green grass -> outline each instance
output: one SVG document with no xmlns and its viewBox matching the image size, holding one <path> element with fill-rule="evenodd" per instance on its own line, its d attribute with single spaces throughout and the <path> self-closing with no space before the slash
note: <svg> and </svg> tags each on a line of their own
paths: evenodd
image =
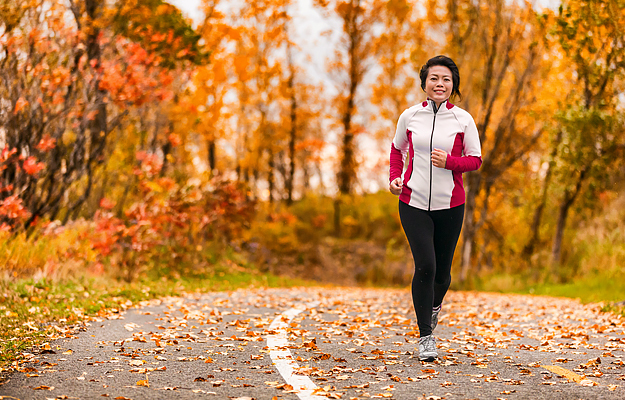
<svg viewBox="0 0 625 400">
<path fill-rule="evenodd" d="M 544 283 L 529 287 L 523 292 L 532 294 L 574 298 L 578 298 L 583 303 L 603 303 L 603 311 L 609 311 L 625 315 L 625 277 L 622 273 L 605 271 L 574 279 L 570 282 L 561 284 L 548 283 Z"/>
<path fill-rule="evenodd" d="M 611 269 L 609 270 L 596 270 L 581 276 L 574 277 L 565 283 L 542 281 L 538 282 L 526 276 L 498 274 L 484 277 L 477 283 L 475 289 L 485 291 L 504 292 L 574 298 L 585 304 L 590 303 L 603 303 L 603 310 L 619 313 L 625 315 L 625 273 L 619 269 Z"/>
<path fill-rule="evenodd" d="M 284 278 L 262 273 L 253 268 L 244 268 L 227 261 L 223 264 L 217 264 L 208 272 L 181 275 L 173 273 L 167 275 L 154 271 L 139 280 L 130 283 L 106 276 L 55 281 L 40 280 L 0 281 L 0 372 L 5 371 L 10 364 L 20 359 L 20 353 L 49 341 L 50 335 L 57 334 L 53 325 L 61 327 L 75 324 L 82 320 L 81 314 L 88 315 L 97 315 L 111 309 L 122 309 L 133 303 L 165 296 L 176 296 L 191 292 L 227 291 L 242 288 L 282 287 L 289 286 L 311 286 L 311 282 L 301 280 Z"/>
<path fill-rule="evenodd" d="M 598 276 L 592 276 L 587 278 L 575 280 L 571 282 L 563 284 L 542 284 L 531 287 L 526 290 L 527 293 L 563 297 L 578 298 L 584 303 L 613 302 L 620 302 L 625 301 L 625 278 L 619 280 Z"/>
</svg>

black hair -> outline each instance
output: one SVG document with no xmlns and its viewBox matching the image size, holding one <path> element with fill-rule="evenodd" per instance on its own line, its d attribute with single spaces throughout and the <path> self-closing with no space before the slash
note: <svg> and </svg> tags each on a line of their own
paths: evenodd
<svg viewBox="0 0 625 400">
<path fill-rule="evenodd" d="M 459 70 L 457 66 L 454 61 L 450 58 L 443 55 L 439 55 L 429 59 L 422 67 L 419 74 L 421 82 L 421 88 L 425 91 L 426 80 L 429 72 L 430 67 L 435 66 L 442 66 L 447 67 L 451 71 L 452 77 L 452 81 L 453 85 L 452 92 L 450 97 L 456 96 L 460 99 L 462 99 L 462 95 L 459 89 L 460 83 L 460 79 Z"/>
</svg>

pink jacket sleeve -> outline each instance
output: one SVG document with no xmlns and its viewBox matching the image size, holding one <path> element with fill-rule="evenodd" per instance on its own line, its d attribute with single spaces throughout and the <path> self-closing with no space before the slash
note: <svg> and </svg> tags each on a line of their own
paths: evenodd
<svg viewBox="0 0 625 400">
<path fill-rule="evenodd" d="M 464 156 L 458 157 L 452 156 L 448 154 L 447 156 L 445 168 L 453 171 L 462 173 L 472 171 L 479 169 L 482 163 L 482 158 L 474 156 Z"/>
<path fill-rule="evenodd" d="M 391 146 L 389 168 L 389 182 L 391 182 L 395 179 L 401 176 L 404 164 L 403 160 L 408 152 L 409 144 L 406 128 L 407 112 L 409 110 L 405 110 L 400 116 L 397 123 L 396 132 Z"/>
<path fill-rule="evenodd" d="M 480 168 L 482 164 L 481 147 L 479 136 L 474 120 L 468 116 L 469 120 L 465 127 L 462 145 L 463 149 L 463 156 L 453 156 L 449 153 L 447 156 L 445 168 L 453 171 L 462 173 L 476 170 Z"/>
<path fill-rule="evenodd" d="M 403 169 L 403 156 L 400 150 L 396 148 L 394 144 L 391 144 L 390 159 L 389 178 L 389 182 L 391 182 L 395 179 L 401 176 Z"/>
</svg>

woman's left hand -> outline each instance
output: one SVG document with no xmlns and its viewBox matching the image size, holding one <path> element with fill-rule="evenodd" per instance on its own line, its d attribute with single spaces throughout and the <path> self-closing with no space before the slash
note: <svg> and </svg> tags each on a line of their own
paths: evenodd
<svg viewBox="0 0 625 400">
<path fill-rule="evenodd" d="M 435 148 L 432 152 L 431 154 L 432 164 L 436 167 L 441 168 L 445 168 L 447 159 L 447 153 L 443 150 Z"/>
</svg>

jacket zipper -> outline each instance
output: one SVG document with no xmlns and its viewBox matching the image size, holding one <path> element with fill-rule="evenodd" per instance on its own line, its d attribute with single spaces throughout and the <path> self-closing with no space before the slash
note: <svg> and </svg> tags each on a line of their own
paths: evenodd
<svg viewBox="0 0 625 400">
<path fill-rule="evenodd" d="M 436 117 L 438 109 L 436 106 L 436 102 L 432 101 L 432 107 L 434 112 L 433 125 L 431 134 L 430 147 L 430 187 L 429 196 L 428 207 L 428 211 L 431 211 L 432 185 L 433 173 L 432 156 L 431 154 L 433 150 L 433 137 L 435 125 Z"/>
</svg>

